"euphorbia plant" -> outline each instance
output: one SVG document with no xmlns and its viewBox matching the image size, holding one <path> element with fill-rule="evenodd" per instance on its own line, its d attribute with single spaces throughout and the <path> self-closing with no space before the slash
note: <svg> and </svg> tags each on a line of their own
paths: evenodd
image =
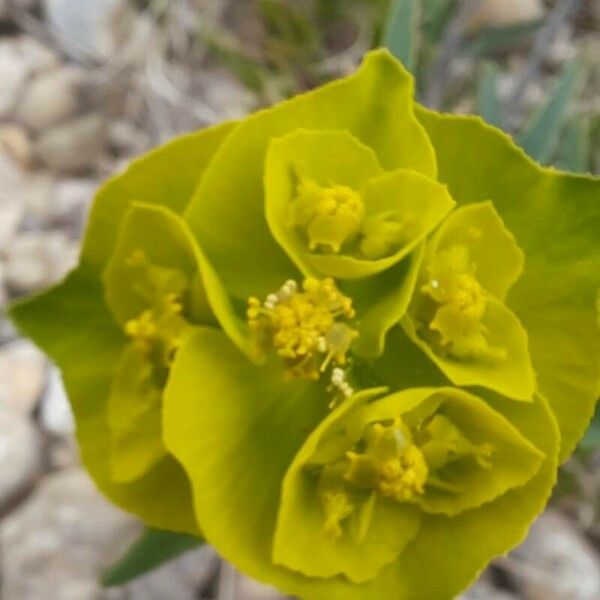
<svg viewBox="0 0 600 600">
<path fill-rule="evenodd" d="M 502 133 L 477 118 L 436 114 L 413 103 L 413 80 L 386 51 L 374 51 L 354 75 L 235 122 L 185 136 L 140 159 L 101 189 L 94 204 L 78 268 L 62 284 L 13 308 L 13 319 L 60 365 L 75 412 L 83 460 L 102 492 L 153 527 L 201 535 L 229 560 L 250 575 L 306 599 L 450 598 L 467 586 L 492 558 L 516 546 L 549 497 L 559 462 L 569 456 L 591 416 L 600 388 L 600 342 L 597 304 L 600 279 L 600 182 L 594 178 L 564 174 L 537 166 Z"/>
</svg>

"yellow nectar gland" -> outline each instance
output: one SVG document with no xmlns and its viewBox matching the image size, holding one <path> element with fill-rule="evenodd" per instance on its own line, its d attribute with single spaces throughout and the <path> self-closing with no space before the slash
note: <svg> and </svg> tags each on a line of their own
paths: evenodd
<svg viewBox="0 0 600 600">
<path fill-rule="evenodd" d="M 326 491 L 322 493 L 321 499 L 326 516 L 325 522 L 323 528 L 324 532 L 329 536 L 335 539 L 339 539 L 343 535 L 342 522 L 350 516 L 355 511 L 355 506 L 351 503 L 347 494 L 342 491 L 338 490 L 336 491 Z"/>
<path fill-rule="evenodd" d="M 314 251 L 323 248 L 338 254 L 344 245 L 353 241 L 359 234 L 364 218 L 364 206 L 360 194 L 347 186 L 337 185 L 326 187 L 321 186 L 312 180 L 306 180 L 299 183 L 297 196 L 290 205 L 289 220 L 289 226 L 297 226 L 305 230 L 308 240 L 309 250 Z"/>
<path fill-rule="evenodd" d="M 183 297 L 188 283 L 183 275 L 176 270 L 151 264 L 143 251 L 135 250 L 125 264 L 133 270 L 134 283 L 133 288 L 148 304 L 148 308 L 144 310 L 136 317 L 126 322 L 124 328 L 125 333 L 130 337 L 138 350 L 162 367 L 170 367 L 182 336 L 189 326 L 184 314 Z"/>
<path fill-rule="evenodd" d="M 270 294 L 262 304 L 257 298 L 249 298 L 247 314 L 249 326 L 256 340 L 258 354 L 262 354 L 271 347 L 275 348 L 286 364 L 288 377 L 299 379 L 318 379 L 332 362 L 341 365 L 345 364 L 350 347 L 358 333 L 337 319 L 352 319 L 355 314 L 351 300 L 340 292 L 332 279 L 319 280 L 312 278 L 306 278 L 300 291 L 295 281 L 291 280 L 285 283 L 277 293 Z"/>
<path fill-rule="evenodd" d="M 348 452 L 346 456 L 348 463 L 344 478 L 348 482 L 359 488 L 376 490 L 381 496 L 402 502 L 424 493 L 426 483 L 429 472 L 423 453 L 413 442 L 409 430 L 398 417 L 391 425 L 373 424 L 368 429 L 365 438 L 365 452 Z"/>
<path fill-rule="evenodd" d="M 487 306 L 487 300 L 485 292 L 475 277 L 475 265 L 470 259 L 468 247 L 462 244 L 455 244 L 446 249 L 438 256 L 435 268 L 431 269 L 429 281 L 421 287 L 421 292 L 432 299 L 436 305 L 435 313 L 428 326 L 430 330 L 439 334 L 441 346 L 452 356 L 459 358 L 485 358 L 499 361 L 505 357 L 505 353 L 502 349 L 490 347 L 486 338 L 487 331 L 482 322 Z"/>
</svg>

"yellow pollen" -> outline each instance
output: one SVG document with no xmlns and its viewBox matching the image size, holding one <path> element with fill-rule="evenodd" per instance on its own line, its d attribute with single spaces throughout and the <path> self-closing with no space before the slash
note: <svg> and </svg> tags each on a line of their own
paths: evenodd
<svg viewBox="0 0 600 600">
<path fill-rule="evenodd" d="M 312 180 L 306 180 L 299 183 L 297 196 L 290 205 L 289 218 L 289 224 L 293 227 L 299 227 L 307 236 L 309 249 L 312 251 L 327 250 L 338 254 L 344 245 L 354 240 L 360 231 L 364 216 L 364 206 L 360 194 L 347 186 L 335 185 L 327 187 L 321 186 Z"/>
<path fill-rule="evenodd" d="M 347 468 L 344 476 L 345 480 L 361 489 L 374 489 L 382 496 L 400 502 L 408 500 L 415 496 L 423 494 L 429 471 L 423 453 L 412 441 L 411 433 L 398 417 L 392 425 L 386 426 L 379 424 L 372 425 L 365 436 L 366 448 L 364 452 L 350 452 L 346 453 Z"/>
<path fill-rule="evenodd" d="M 486 339 L 486 330 L 482 323 L 487 306 L 487 300 L 485 292 L 475 277 L 475 268 L 470 258 L 468 247 L 462 244 L 455 244 L 441 252 L 434 268 L 430 269 L 429 281 L 421 287 L 421 292 L 433 300 L 435 307 L 434 315 L 427 320 L 429 330 L 439 335 L 439 342 L 444 350 L 456 358 L 482 358 L 501 360 L 505 355 L 502 349 L 490 347 Z M 477 233 L 472 231 L 473 236 Z"/>
<path fill-rule="evenodd" d="M 254 336 L 258 353 L 262 354 L 270 347 L 274 347 L 286 364 L 288 375 L 293 378 L 318 379 L 321 373 L 332 361 L 338 364 L 344 364 L 352 342 L 357 334 L 347 325 L 337 319 L 351 319 L 355 315 L 351 300 L 340 292 L 332 279 L 319 280 L 308 277 L 303 283 L 301 292 L 293 281 L 288 282 L 275 294 L 270 294 L 262 304 L 257 298 L 249 298 L 247 313 L 249 327 Z M 317 360 L 321 356 L 321 363 Z"/>
<path fill-rule="evenodd" d="M 145 310 L 136 318 L 127 321 L 124 327 L 124 331 L 133 341 L 138 350 L 163 367 L 170 367 L 182 337 L 188 327 L 188 323 L 182 315 L 183 307 L 176 294 L 168 294 L 153 307 Z"/>
</svg>

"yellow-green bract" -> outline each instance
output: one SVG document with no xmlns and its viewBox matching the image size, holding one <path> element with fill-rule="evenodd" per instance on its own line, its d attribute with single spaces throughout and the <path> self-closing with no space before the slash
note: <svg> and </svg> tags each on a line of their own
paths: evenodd
<svg viewBox="0 0 600 600">
<path fill-rule="evenodd" d="M 252 576 L 308 600 L 384 598 L 436 600 L 453 597 L 468 585 L 491 559 L 518 544 L 550 495 L 559 462 L 570 454 L 588 423 L 600 390 L 600 344 L 598 306 L 600 279 L 600 181 L 591 177 L 570 175 L 535 165 L 506 135 L 477 118 L 437 114 L 414 104 L 412 77 L 385 51 L 370 52 L 356 74 L 234 122 L 182 137 L 143 157 L 101 189 L 93 207 L 78 268 L 60 285 L 11 308 L 14 320 L 61 368 L 75 414 L 82 458 L 98 486 L 113 502 L 140 516 L 149 526 L 203 535 L 226 558 Z"/>
</svg>

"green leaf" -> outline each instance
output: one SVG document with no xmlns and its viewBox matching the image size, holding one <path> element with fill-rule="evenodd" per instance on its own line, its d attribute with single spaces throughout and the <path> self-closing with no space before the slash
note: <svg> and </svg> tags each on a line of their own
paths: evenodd
<svg viewBox="0 0 600 600">
<path fill-rule="evenodd" d="M 435 45 L 441 38 L 453 12 L 453 4 L 452 0 L 427 0 L 425 3 L 424 30 L 431 44 Z"/>
<path fill-rule="evenodd" d="M 523 274 L 510 293 L 508 303 L 526 329 L 538 385 L 556 415 L 562 436 L 561 460 L 568 456 L 587 427 L 600 392 L 600 328 L 597 305 L 600 282 L 600 205 L 600 179 L 561 173 L 538 166 L 504 134 L 475 117 L 441 115 L 419 108 L 419 117 L 426 127 L 436 148 L 440 167 L 440 179 L 448 184 L 452 194 L 459 204 L 467 204 L 489 198 L 525 253 L 526 261 Z"/>
<path fill-rule="evenodd" d="M 423 244 L 409 256 L 394 266 L 380 274 L 365 280 L 343 282 L 341 286 L 342 291 L 353 299 L 353 305 L 356 310 L 359 320 L 358 327 L 359 336 L 353 345 L 353 352 L 363 358 L 373 358 L 381 355 L 384 351 L 388 331 L 399 322 L 406 312 L 415 287 L 423 252 Z"/>
<path fill-rule="evenodd" d="M 395 57 L 399 59 L 409 71 L 414 71 L 417 53 L 420 17 L 422 6 L 421 0 L 391 0 L 389 12 L 385 26 L 383 38 L 383 45 L 387 47 Z"/>
<path fill-rule="evenodd" d="M 153 266 L 169 271 L 188 282 L 185 304 L 186 317 L 195 324 L 216 325 L 217 321 L 240 348 L 247 350 L 249 346 L 244 321 L 237 314 L 216 273 L 192 235 L 185 221 L 177 214 L 167 208 L 134 202 L 123 216 L 123 223 L 114 253 L 103 274 L 107 303 L 121 324 L 138 315 L 143 310 L 148 308 L 147 299 L 142 298 L 138 292 L 139 284 L 132 275 L 128 260 L 135 251 L 142 250 Z"/>
<path fill-rule="evenodd" d="M 339 539 L 333 538 L 324 531 L 324 512 L 320 501 L 318 488 L 319 478 L 310 473 L 309 469 L 321 445 L 322 440 L 333 436 L 332 430 L 340 427 L 340 421 L 347 413 L 348 407 L 368 401 L 386 390 L 382 388 L 377 390 L 366 390 L 357 394 L 324 419 L 309 437 L 294 459 L 283 481 L 282 494 L 273 545 L 273 558 L 274 562 L 313 577 L 331 577 L 342 574 L 357 584 L 374 578 L 384 565 L 394 561 L 418 531 L 421 515 L 416 507 L 380 498 L 375 499 L 374 506 L 366 506 L 372 512 L 362 534 L 347 530 Z M 350 516 L 349 529 L 359 529 L 360 509 Z M 354 500 L 357 508 L 370 504 L 371 500 L 357 496 Z M 352 449 L 352 442 L 346 439 L 346 444 L 335 458 L 343 457 L 345 452 Z"/>
<path fill-rule="evenodd" d="M 203 540 L 198 537 L 161 530 L 146 528 L 142 534 L 116 563 L 104 572 L 101 582 L 104 587 L 121 586 L 141 576 L 188 551 L 203 544 Z"/>
<path fill-rule="evenodd" d="M 499 71 L 496 65 L 489 63 L 484 66 L 478 81 L 477 98 L 477 112 L 489 123 L 498 127 L 503 128 L 504 118 L 502 103 L 499 94 Z"/>
<path fill-rule="evenodd" d="M 523 271 L 524 255 L 489 201 L 461 207 L 449 215 L 426 245 L 425 254 L 412 302 L 406 315 L 401 322 L 407 334 L 447 376 L 456 385 L 481 385 L 511 398 L 528 401 L 533 397 L 535 381 L 528 350 L 527 335 L 517 318 L 503 303 L 507 293 Z M 452 294 L 463 295 L 468 288 L 474 294 L 470 311 L 477 310 L 476 303 L 482 303 L 481 329 L 466 333 L 471 328 L 464 326 L 444 332 L 448 322 L 443 315 L 458 316 L 452 307 Z M 453 341 L 464 348 L 453 353 Z"/>
<path fill-rule="evenodd" d="M 288 571 L 271 566 L 271 538 L 274 530 L 281 482 L 294 456 L 308 435 L 327 413 L 328 398 L 322 386 L 314 382 L 284 380 L 284 372 L 277 360 L 262 367 L 255 367 L 220 331 L 200 329 L 181 347 L 166 391 L 164 421 L 166 445 L 184 466 L 193 486 L 199 493 L 195 494 L 195 510 L 206 540 L 216 545 L 220 554 L 248 573 L 264 575 L 263 570 Z M 290 574 L 291 578 L 300 582 L 304 578 Z"/>
<path fill-rule="evenodd" d="M 559 148 L 558 157 L 556 164 L 557 167 L 568 171 L 583 173 L 589 171 L 591 162 L 591 148 L 590 125 L 590 119 L 586 118 L 572 119 L 565 127 L 563 133 L 563 141 Z"/>
<path fill-rule="evenodd" d="M 127 342 L 116 322 L 102 301 L 103 291 L 99 282 L 86 271 L 79 269 L 70 274 L 63 283 L 36 296 L 13 305 L 9 314 L 23 334 L 34 339 L 40 347 L 60 368 L 77 425 L 76 432 L 83 462 L 99 489 L 118 506 L 137 515 L 149 526 L 196 534 L 197 526 L 192 507 L 189 483 L 179 463 L 169 455 L 133 483 L 118 484 L 112 480 L 110 454 L 110 434 L 107 405 L 112 384 L 118 369 L 123 350 Z"/>
<path fill-rule="evenodd" d="M 464 50 L 475 57 L 479 57 L 492 54 L 500 49 L 511 48 L 523 43 L 538 30 L 545 21 L 544 19 L 535 19 L 537 20 L 500 27 L 487 27 L 479 30 L 472 40 L 467 43 Z"/>
<path fill-rule="evenodd" d="M 111 478 L 118 483 L 126 483 L 135 481 L 168 455 L 162 440 L 162 412 L 161 389 L 147 376 L 152 367 L 148 360 L 131 344 L 125 350 L 111 387 L 111 392 L 107 407 L 108 413 L 107 419 L 110 431 L 110 460 Z"/>
<path fill-rule="evenodd" d="M 220 148 L 202 180 L 186 213 L 191 228 L 230 293 L 235 297 L 244 301 L 250 296 L 264 297 L 278 288 L 288 279 L 297 275 L 297 271 L 270 235 L 264 213 L 264 162 L 269 141 L 298 129 L 346 129 L 364 145 L 373 148 L 384 169 L 411 168 L 434 178 L 436 170 L 433 151 L 423 131 L 412 114 L 413 81 L 409 75 L 384 49 L 368 54 L 363 66 L 353 75 L 250 116 L 233 133 Z"/>
<path fill-rule="evenodd" d="M 461 492 L 449 494 L 431 485 L 427 486 L 424 495 L 415 501 L 426 513 L 454 515 L 482 506 L 498 498 L 509 490 L 523 486 L 537 473 L 545 456 L 501 414 L 490 408 L 484 399 L 460 389 L 451 387 L 406 389 L 368 403 L 356 402 L 353 408 L 346 407 L 347 428 L 352 431 L 361 431 L 371 422 L 391 420 L 399 416 L 411 427 L 419 426 L 428 417 L 439 415 L 452 423 L 474 445 L 490 445 L 492 449 L 489 458 L 489 467 L 483 467 L 474 459 L 452 463 L 439 472 L 437 479 L 444 478 Z"/>
<path fill-rule="evenodd" d="M 217 126 L 182 136 L 150 152 L 136 160 L 122 173 L 107 181 L 98 191 L 91 210 L 80 259 L 83 266 L 99 272 L 111 254 L 123 219 L 132 202 L 136 201 L 162 206 L 180 214 L 191 200 L 193 192 L 210 162 L 213 155 L 235 126 L 236 122 L 228 122 Z"/>
<path fill-rule="evenodd" d="M 600 446 L 600 405 L 598 405 L 594 416 L 584 437 L 579 444 L 579 448 L 583 450 L 597 450 Z"/>
<path fill-rule="evenodd" d="M 185 467 L 194 490 L 195 509 L 206 540 L 217 548 L 221 555 L 251 576 L 307 600 L 379 600 L 383 598 L 416 598 L 430 600 L 452 597 L 467 586 L 493 557 L 505 552 L 522 540 L 533 518 L 543 509 L 555 480 L 558 436 L 553 418 L 545 403 L 538 399 L 531 403 L 518 403 L 486 396 L 486 400 L 547 456 L 536 476 L 523 487 L 511 490 L 494 501 L 451 518 L 432 515 L 423 520 L 421 530 L 397 560 L 381 570 L 376 578 L 362 584 L 354 584 L 343 578 L 309 578 L 272 563 L 272 544 L 283 478 L 294 457 L 316 425 L 326 414 L 325 399 L 311 382 L 283 382 L 276 366 L 261 368 L 253 367 L 220 332 L 203 330 L 182 347 L 168 390 L 165 416 L 167 445 Z M 433 552 L 436 568 L 430 569 Z"/>
<path fill-rule="evenodd" d="M 531 157 L 543 164 L 548 163 L 556 150 L 561 132 L 568 117 L 568 109 L 571 101 L 576 93 L 583 78 L 583 70 L 580 62 L 576 60 L 565 65 L 555 88 L 547 101 L 532 117 L 524 130 L 518 138 L 520 144 Z"/>
<path fill-rule="evenodd" d="M 271 142 L 267 156 L 265 176 L 267 221 L 274 237 L 303 273 L 317 277 L 327 276 L 342 279 L 360 279 L 382 272 L 406 257 L 453 207 L 454 203 L 444 186 L 414 171 L 398 170 L 383 172 L 373 151 L 345 132 L 317 131 L 297 131 Z M 290 212 L 297 203 L 298 183 L 307 180 L 324 187 L 345 186 L 355 193 L 363 211 L 349 244 L 343 244 L 337 254 L 309 249 L 310 236 L 290 224 Z M 363 255 L 358 248 L 351 248 L 366 238 L 365 228 L 369 220 L 379 220 L 384 227 L 386 217 L 403 227 L 386 253 L 371 259 Z M 335 234 L 338 223 L 332 219 L 326 223 L 332 230 L 329 234 Z"/>
</svg>

